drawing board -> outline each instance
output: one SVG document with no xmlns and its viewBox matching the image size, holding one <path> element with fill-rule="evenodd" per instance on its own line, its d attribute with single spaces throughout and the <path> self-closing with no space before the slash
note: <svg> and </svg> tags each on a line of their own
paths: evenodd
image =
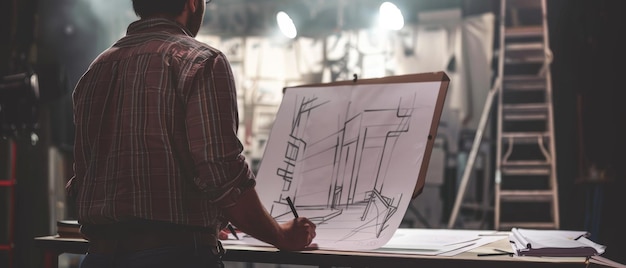
<svg viewBox="0 0 626 268">
<path fill-rule="evenodd" d="M 317 236 L 314 241 L 320 248 L 347 250 L 376 249 L 385 244 L 398 228 L 411 200 L 421 193 L 449 81 L 445 72 L 437 72 L 292 87 L 286 88 L 267 143 L 257 176 L 257 190 L 263 204 L 279 223 L 294 219 L 286 198 L 291 198 L 299 215 L 310 218 L 317 226 Z"/>
</svg>

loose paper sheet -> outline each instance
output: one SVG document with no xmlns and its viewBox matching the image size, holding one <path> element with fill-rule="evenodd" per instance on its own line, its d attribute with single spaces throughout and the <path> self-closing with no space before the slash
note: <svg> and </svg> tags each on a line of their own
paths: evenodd
<svg viewBox="0 0 626 268">
<path fill-rule="evenodd" d="M 384 246 L 374 251 L 376 252 L 427 255 L 452 256 L 504 238 L 504 236 L 480 236 L 489 233 L 484 230 L 438 229 L 398 229 L 394 236 Z"/>
<path fill-rule="evenodd" d="M 278 222 L 290 221 L 294 217 L 285 198 L 291 196 L 299 216 L 308 217 L 317 224 L 317 236 L 314 241 L 320 248 L 350 250 L 376 249 L 387 243 L 398 227 L 411 200 L 421 167 L 442 82 L 420 82 L 287 88 L 276 117 L 257 177 L 257 188 L 262 202 Z"/>
</svg>

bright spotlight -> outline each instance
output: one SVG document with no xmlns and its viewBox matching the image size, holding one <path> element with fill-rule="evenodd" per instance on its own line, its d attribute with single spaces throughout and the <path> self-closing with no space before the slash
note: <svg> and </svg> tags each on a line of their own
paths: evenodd
<svg viewBox="0 0 626 268">
<path fill-rule="evenodd" d="M 283 11 L 281 11 L 277 13 L 276 18 L 278 26 L 282 33 L 287 37 L 291 39 L 295 38 L 297 35 L 297 30 L 295 25 L 293 21 L 289 16 L 288 14 Z"/>
<path fill-rule="evenodd" d="M 394 4 L 390 2 L 385 2 L 380 5 L 379 12 L 379 24 L 383 29 L 394 30 L 399 30 L 403 28 L 404 24 L 404 19 L 401 10 Z"/>
</svg>

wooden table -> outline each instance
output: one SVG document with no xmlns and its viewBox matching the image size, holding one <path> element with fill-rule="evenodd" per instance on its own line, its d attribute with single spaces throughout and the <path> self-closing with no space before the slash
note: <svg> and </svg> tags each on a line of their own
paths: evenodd
<svg viewBox="0 0 626 268">
<path fill-rule="evenodd" d="M 494 252 L 494 249 L 510 250 L 508 239 L 504 236 L 501 240 L 452 256 L 430 256 L 422 255 L 389 253 L 372 251 L 362 252 L 326 250 L 319 250 L 288 252 L 280 251 L 272 247 L 263 247 L 243 245 L 225 245 L 227 252 L 223 259 L 224 261 L 239 262 L 308 265 L 323 267 L 332 267 L 336 266 L 347 267 L 508 267 L 606 267 L 593 259 L 589 261 L 582 257 L 524 257 L 503 255 L 499 256 L 477 256 L 478 253 Z M 63 238 L 56 236 L 46 236 L 33 239 L 35 246 L 44 250 L 46 267 L 58 267 L 58 255 L 63 253 L 86 254 L 89 242 L 83 239 Z"/>
</svg>

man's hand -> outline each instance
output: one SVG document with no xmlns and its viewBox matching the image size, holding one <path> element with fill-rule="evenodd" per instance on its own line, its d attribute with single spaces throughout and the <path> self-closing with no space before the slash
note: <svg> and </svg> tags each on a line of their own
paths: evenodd
<svg viewBox="0 0 626 268">
<path fill-rule="evenodd" d="M 225 229 L 220 230 L 219 235 L 218 233 L 218 238 L 221 240 L 228 240 L 229 238 L 229 230 L 225 228 Z"/>
<path fill-rule="evenodd" d="M 280 224 L 280 228 L 282 232 L 282 234 L 279 238 L 275 246 L 280 249 L 289 251 L 310 249 L 316 246 L 311 244 L 316 235 L 316 225 L 307 218 L 303 217 L 299 217 L 291 221 Z"/>
<path fill-rule="evenodd" d="M 241 231 L 259 240 L 272 245 L 281 250 L 302 250 L 316 248 L 316 245 L 311 244 L 316 235 L 316 225 L 305 217 L 298 217 L 285 223 L 279 223 L 272 217 L 261 203 L 256 190 L 253 188 L 242 193 L 235 205 L 224 208 L 224 212 L 227 219 Z"/>
</svg>

